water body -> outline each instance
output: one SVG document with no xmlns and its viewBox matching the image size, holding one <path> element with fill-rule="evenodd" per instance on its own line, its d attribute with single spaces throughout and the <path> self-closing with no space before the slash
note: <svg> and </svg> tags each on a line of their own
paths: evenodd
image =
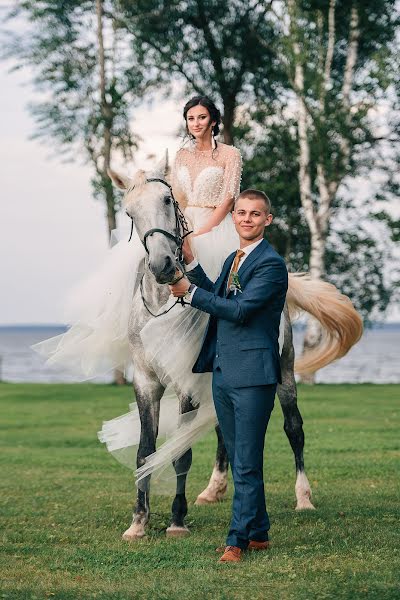
<svg viewBox="0 0 400 600">
<path fill-rule="evenodd" d="M 317 381 L 321 383 L 400 383 L 400 323 L 373 327 L 366 331 L 358 344 L 342 359 L 319 371 L 317 375 Z M 62 333 L 67 329 L 63 326 L 2 326 L 0 330 L 0 380 L 11 382 L 73 383 L 80 380 L 61 368 L 47 367 L 44 363 L 44 359 L 30 349 L 31 345 L 42 340 Z M 303 331 L 296 327 L 294 336 L 296 352 L 300 353 L 302 345 Z M 107 383 L 112 381 L 112 373 L 91 381 L 98 383 Z"/>
</svg>

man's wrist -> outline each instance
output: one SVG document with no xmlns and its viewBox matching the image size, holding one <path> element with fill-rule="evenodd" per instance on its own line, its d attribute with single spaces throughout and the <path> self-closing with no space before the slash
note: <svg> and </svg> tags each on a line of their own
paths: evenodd
<svg viewBox="0 0 400 600">
<path fill-rule="evenodd" d="M 189 287 L 184 296 L 185 300 L 191 303 L 192 298 L 194 293 L 197 288 L 198 287 L 194 284 L 192 282 L 189 286 Z"/>
<path fill-rule="evenodd" d="M 187 296 L 191 295 L 191 294 L 196 286 L 194 285 L 196 284 L 191 283 L 190 284 L 185 294 L 185 296 Z"/>
</svg>

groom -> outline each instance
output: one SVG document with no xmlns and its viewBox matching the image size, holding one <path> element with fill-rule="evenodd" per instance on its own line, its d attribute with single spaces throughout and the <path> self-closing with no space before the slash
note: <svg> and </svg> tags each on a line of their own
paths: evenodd
<svg viewBox="0 0 400 600">
<path fill-rule="evenodd" d="M 287 288 L 287 271 L 283 260 L 263 237 L 265 229 L 272 221 L 270 200 L 263 192 L 250 189 L 242 192 L 237 199 L 232 215 L 240 240 L 240 249 L 228 257 L 216 282 L 211 282 L 193 256 L 188 244 L 183 247 L 188 279 L 184 278 L 170 288 L 175 297 L 184 297 L 195 307 L 211 315 L 199 356 L 193 368 L 196 373 L 213 371 L 213 396 L 218 420 L 222 431 L 232 470 L 234 485 L 233 514 L 224 552 L 220 562 L 237 562 L 246 548 L 262 550 L 268 548 L 268 532 L 270 525 L 265 503 L 263 475 L 263 455 L 265 434 L 273 406 L 277 383 L 281 381 L 278 342 L 280 317 L 284 305 Z"/>
</svg>

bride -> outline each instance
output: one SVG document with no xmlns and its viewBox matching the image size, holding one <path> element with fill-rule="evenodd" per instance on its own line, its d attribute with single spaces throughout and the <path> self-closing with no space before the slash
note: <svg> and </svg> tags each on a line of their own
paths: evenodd
<svg viewBox="0 0 400 600">
<path fill-rule="evenodd" d="M 183 112 L 189 142 L 177 152 L 172 171 L 172 186 L 174 194 L 182 206 L 192 234 L 189 240 L 194 254 L 211 280 L 217 279 L 226 257 L 240 245 L 231 215 L 234 201 L 240 192 L 241 169 L 241 155 L 236 148 L 216 141 L 221 121 L 220 111 L 208 97 L 195 96 L 186 103 Z M 89 378 L 103 374 L 111 369 L 129 364 L 128 321 L 132 298 L 143 267 L 144 249 L 135 231 L 131 242 L 124 238 L 113 246 L 105 263 L 89 280 L 75 290 L 69 302 L 69 321 L 73 324 L 66 333 L 36 345 L 35 350 L 48 357 L 48 364 L 61 364 Z M 183 391 L 193 385 L 191 369 L 198 355 L 209 316 L 193 307 L 176 308 L 164 315 L 150 320 L 140 333 L 148 360 L 165 386 Z M 133 469 L 136 464 L 135 450 L 140 434 L 140 421 L 135 405 L 130 413 L 104 423 L 99 438 L 120 462 Z M 207 376 L 202 378 L 196 398 L 201 407 L 198 414 L 197 435 L 187 432 L 191 440 L 197 439 L 203 431 L 216 423 L 211 394 L 211 382 Z M 178 428 L 178 418 L 171 420 L 171 404 L 177 400 L 173 394 L 161 402 L 160 433 L 169 435 L 169 448 L 174 445 L 174 454 L 179 455 L 188 439 L 182 439 L 182 431 L 173 438 Z M 161 447 L 146 463 L 145 468 L 139 475 L 139 479 L 165 465 L 171 458 L 170 451 L 164 454 Z"/>
<path fill-rule="evenodd" d="M 185 105 L 183 113 L 190 142 L 188 148 L 184 147 L 179 150 L 176 156 L 172 173 L 172 185 L 174 193 L 185 206 L 184 212 L 190 229 L 193 233 L 189 240 L 194 254 L 211 280 L 216 280 L 220 273 L 225 260 L 239 245 L 239 238 L 233 223 L 231 212 L 234 202 L 240 191 L 241 169 L 241 154 L 236 148 L 216 141 L 221 118 L 218 110 L 215 105 L 208 97 L 195 96 Z M 151 320 L 141 332 L 141 337 L 147 356 L 161 381 L 167 385 L 171 382 L 180 389 L 187 388 L 182 380 L 184 373 L 189 377 L 200 350 L 209 315 L 188 306 L 184 311 L 171 311 L 163 317 Z M 176 300 L 172 296 L 171 303 Z M 162 341 L 168 339 L 168 344 Z"/>
</svg>

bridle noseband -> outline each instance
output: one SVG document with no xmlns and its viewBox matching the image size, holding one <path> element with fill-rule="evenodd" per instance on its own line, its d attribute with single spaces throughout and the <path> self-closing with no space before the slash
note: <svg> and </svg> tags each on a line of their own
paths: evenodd
<svg viewBox="0 0 400 600">
<path fill-rule="evenodd" d="M 147 178 L 145 183 L 158 182 L 168 187 L 170 193 L 175 215 L 175 235 L 163 229 L 157 228 L 152 228 L 145 232 L 142 243 L 148 255 L 147 238 L 156 233 L 160 233 L 177 244 L 175 255 L 176 262 L 182 274 L 170 282 L 170 286 L 174 284 L 184 277 L 185 269 L 183 261 L 183 256 L 182 249 L 184 240 L 192 231 L 189 230 L 187 221 L 180 207 L 173 194 L 172 188 L 168 182 L 160 178 Z M 143 285 L 142 285 L 144 273 L 140 282 L 140 287 L 143 304 L 149 313 L 154 317 L 160 316 L 167 313 L 178 303 L 185 305 L 184 299 L 180 298 L 167 310 L 159 314 L 155 314 L 148 308 L 143 295 Z M 132 239 L 134 225 L 133 218 L 127 213 L 132 220 L 130 236 L 128 241 Z M 134 190 L 133 186 L 129 191 Z"/>
</svg>

